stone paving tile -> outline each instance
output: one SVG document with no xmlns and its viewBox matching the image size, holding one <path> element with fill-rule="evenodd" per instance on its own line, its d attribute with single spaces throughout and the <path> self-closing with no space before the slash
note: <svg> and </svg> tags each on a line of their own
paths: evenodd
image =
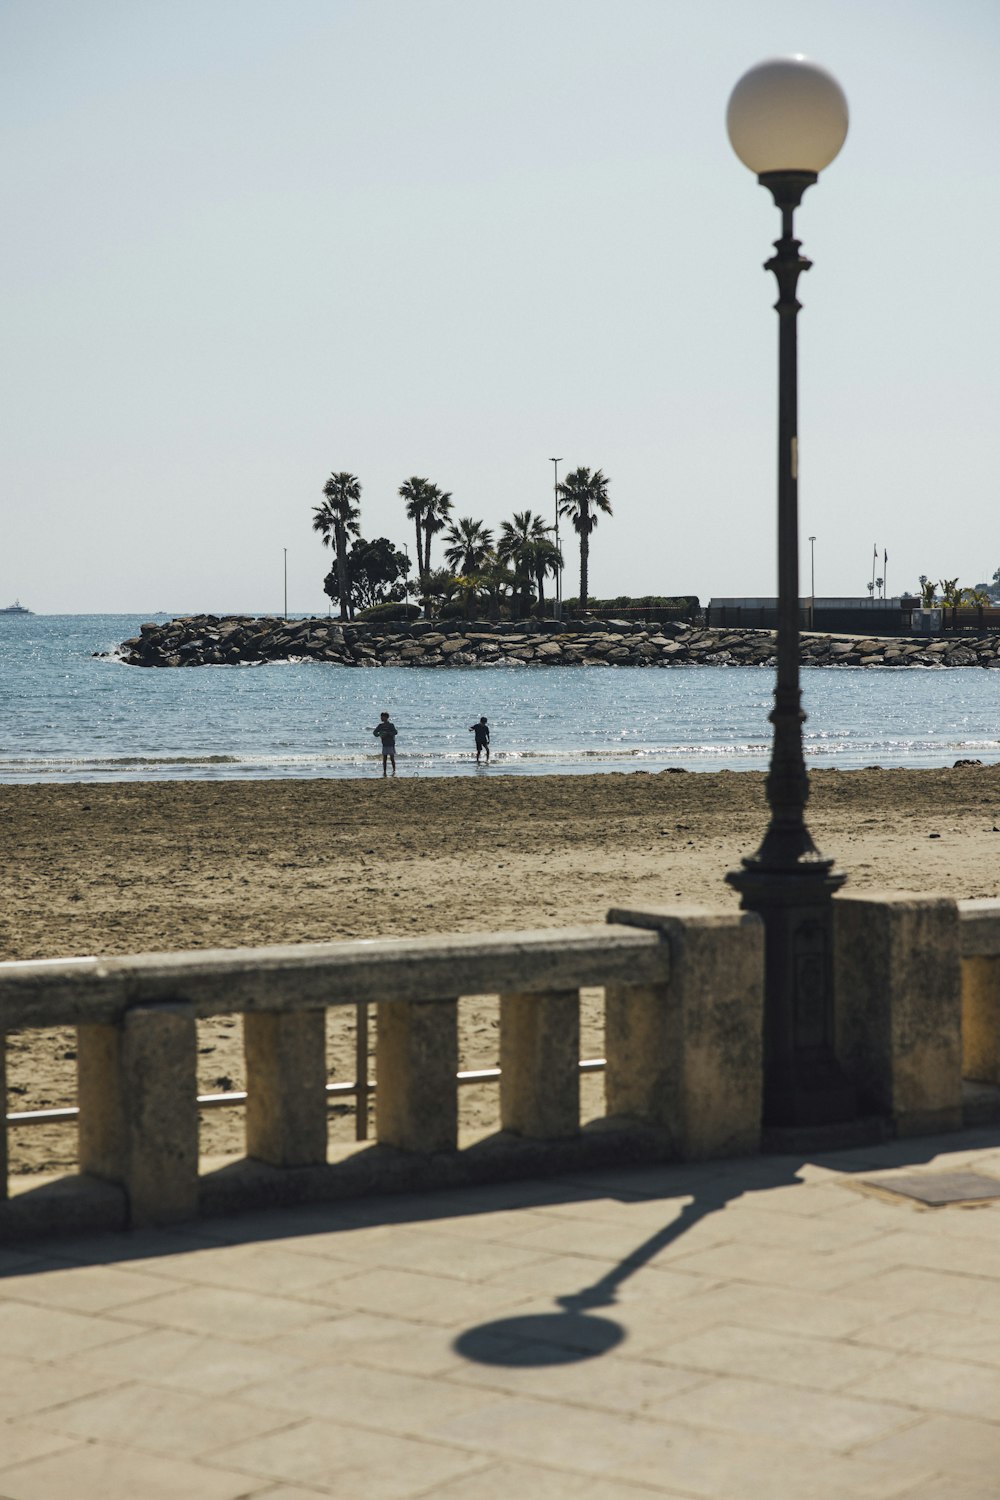
<svg viewBox="0 0 1000 1500">
<path fill-rule="evenodd" d="M 866 1458 L 924 1468 L 930 1472 L 949 1476 L 958 1475 L 994 1484 L 996 1494 L 1000 1488 L 997 1477 L 1000 1472 L 1000 1424 L 956 1416 L 930 1416 L 903 1430 L 869 1442 L 860 1451 Z"/>
<path fill-rule="evenodd" d="M 505 1215 L 529 1213 L 539 1206 L 571 1200 L 583 1195 L 589 1196 L 601 1188 L 564 1178 L 515 1181 L 472 1187 L 453 1192 L 445 1190 L 420 1194 L 395 1194 L 381 1198 L 361 1199 L 345 1204 L 311 1210 L 316 1216 L 335 1215 L 338 1222 L 354 1226 L 379 1225 L 398 1223 L 412 1225 L 448 1220 L 459 1231 L 462 1225 Z"/>
<path fill-rule="evenodd" d="M 621 1262 L 614 1260 L 602 1260 L 563 1255 L 550 1255 L 536 1260 L 529 1266 L 513 1271 L 496 1272 L 487 1285 L 498 1290 L 507 1289 L 512 1293 L 553 1299 L 579 1291 L 619 1272 Z M 706 1282 L 694 1276 L 686 1275 L 669 1281 L 657 1282 L 654 1290 L 660 1291 L 659 1301 L 673 1301 L 675 1297 L 692 1295 L 704 1289 Z M 634 1280 L 642 1272 L 633 1272 L 629 1280 Z M 647 1294 L 645 1299 L 650 1303 L 654 1298 Z"/>
<path fill-rule="evenodd" d="M 624 1226 L 635 1227 L 641 1237 L 680 1219 L 694 1200 L 690 1193 L 681 1196 L 632 1199 L 604 1195 L 580 1198 L 550 1205 L 540 1205 L 531 1213 L 535 1228 L 558 1223 L 597 1224 L 619 1229 Z M 704 1222 L 709 1222 L 714 1215 L 708 1214 Z"/>
<path fill-rule="evenodd" d="M 222 1397 L 213 1397 L 150 1385 L 136 1383 L 72 1402 L 45 1413 L 47 1428 L 92 1441 L 99 1440 L 170 1456 L 181 1452 L 189 1458 L 266 1432 L 287 1427 L 295 1418 L 279 1408 L 265 1414 L 259 1407 Z"/>
<path fill-rule="evenodd" d="M 994 1222 L 994 1236 L 964 1240 L 958 1243 L 953 1237 L 928 1233 L 915 1227 L 893 1233 L 880 1242 L 880 1252 L 891 1265 L 961 1273 L 992 1278 L 1000 1283 L 1000 1216 Z"/>
<path fill-rule="evenodd" d="M 127 1264 L 128 1269 L 136 1270 L 167 1261 L 172 1253 L 210 1245 L 213 1241 L 205 1226 L 190 1224 L 172 1228 L 111 1232 L 48 1241 L 38 1246 L 39 1253 L 52 1263 L 71 1266 Z"/>
<path fill-rule="evenodd" d="M 468 1254 L 463 1241 L 456 1241 L 445 1226 L 438 1225 L 416 1229 L 400 1226 L 378 1230 L 363 1231 L 351 1236 L 344 1236 L 338 1247 L 352 1266 L 420 1271 L 465 1281 L 487 1281 L 496 1275 L 506 1273 L 516 1276 L 520 1271 L 546 1259 L 544 1252 L 488 1241 L 478 1243 L 474 1255 Z"/>
<path fill-rule="evenodd" d="M 416 1374 L 438 1374 L 462 1362 L 452 1349 L 453 1331 L 447 1328 L 369 1312 L 338 1312 L 316 1309 L 316 1315 L 311 1323 L 268 1340 L 262 1349 L 279 1357 L 286 1357 L 301 1366 L 348 1362 L 356 1362 L 401 1369 Z"/>
<path fill-rule="evenodd" d="M 199 1392 L 209 1396 L 227 1396 L 247 1385 L 272 1377 L 284 1375 L 301 1368 L 303 1361 L 267 1346 L 206 1337 L 180 1330 L 153 1328 L 136 1332 L 128 1339 L 74 1356 L 61 1364 L 63 1369 L 86 1371 L 121 1381 L 151 1379 L 158 1385 Z"/>
<path fill-rule="evenodd" d="M 588 1473 L 616 1473 L 625 1465 L 663 1449 L 662 1431 L 657 1423 L 606 1412 L 597 1421 L 592 1412 L 554 1402 L 523 1398 L 498 1396 L 476 1411 L 431 1425 L 427 1434 L 432 1437 L 509 1459 L 515 1459 Z"/>
<path fill-rule="evenodd" d="M 662 1419 L 739 1434 L 783 1436 L 794 1432 L 797 1441 L 814 1444 L 823 1449 L 846 1449 L 913 1424 L 916 1414 L 902 1406 L 840 1394 L 822 1393 L 768 1381 L 721 1377 L 665 1401 L 658 1410 Z"/>
<path fill-rule="evenodd" d="M 279 1243 L 287 1247 L 295 1245 L 305 1248 L 312 1242 L 356 1226 L 355 1205 L 312 1205 L 299 1208 L 286 1208 L 278 1212 L 264 1211 L 222 1216 L 202 1221 L 197 1226 L 198 1243 L 211 1245 L 261 1243 Z"/>
<path fill-rule="evenodd" d="M 993 1202 L 981 1202 L 971 1205 L 950 1205 L 943 1209 L 927 1207 L 902 1198 L 892 1202 L 896 1228 L 914 1232 L 927 1241 L 944 1240 L 963 1242 L 983 1240 L 991 1244 L 995 1243 L 1000 1232 L 1000 1205 Z M 911 1209 L 909 1219 L 899 1212 L 898 1205 Z M 865 1199 L 866 1206 L 872 1201 Z"/>
<path fill-rule="evenodd" d="M 93 1317 L 74 1312 L 40 1307 L 0 1297 L 0 1349 L 7 1355 L 17 1355 L 27 1359 L 58 1360 L 84 1350 L 127 1337 L 135 1330 L 130 1324 L 107 1317 Z"/>
<path fill-rule="evenodd" d="M 518 1364 L 464 1362 L 466 1366 L 448 1377 L 451 1381 L 515 1395 L 622 1414 L 645 1413 L 655 1409 L 670 1396 L 703 1383 L 706 1377 L 700 1372 L 685 1371 L 669 1367 L 626 1361 L 612 1354 L 602 1357 L 597 1366 L 590 1360 L 552 1364 L 550 1345 L 522 1345 L 516 1349 Z"/>
<path fill-rule="evenodd" d="M 197 1334 L 206 1334 L 236 1341 L 262 1341 L 284 1331 L 305 1325 L 316 1316 L 315 1307 L 303 1300 L 202 1286 L 190 1286 L 122 1309 L 122 1317 L 130 1320 L 126 1327 L 133 1334 L 137 1324 L 181 1329 Z"/>
<path fill-rule="evenodd" d="M 75 1440 L 59 1433 L 46 1431 L 39 1427 L 30 1426 L 17 1422 L 0 1422 L 0 1484 L 4 1469 L 76 1446 Z"/>
<path fill-rule="evenodd" d="M 545 1254 L 569 1255 L 585 1260 L 591 1259 L 604 1262 L 617 1262 L 636 1253 L 640 1246 L 663 1235 L 664 1240 L 684 1223 L 683 1213 L 672 1214 L 668 1211 L 663 1215 L 662 1222 L 633 1226 L 627 1219 L 612 1223 L 571 1219 L 555 1220 L 519 1238 L 518 1245 L 522 1249 L 536 1252 L 540 1257 Z M 700 1245 L 726 1243 L 733 1235 L 714 1222 L 720 1215 L 703 1219 L 691 1232 L 700 1229 Z M 682 1233 L 673 1243 L 693 1251 L 696 1247 L 695 1240 Z M 662 1257 L 668 1247 L 665 1242 L 655 1253 Z"/>
<path fill-rule="evenodd" d="M 423 1322 L 445 1326 L 464 1325 L 502 1316 L 529 1299 L 532 1288 L 507 1287 L 496 1282 L 481 1284 L 459 1282 L 451 1278 L 390 1268 L 361 1272 L 347 1280 L 324 1288 L 313 1289 L 309 1294 L 311 1303 L 322 1303 L 328 1298 L 331 1305 L 394 1316 L 417 1316 Z M 309 1312 L 315 1317 L 315 1306 Z"/>
<path fill-rule="evenodd" d="M 710 1500 L 895 1500 L 907 1497 L 912 1486 L 927 1477 L 924 1468 L 830 1452 L 817 1453 L 815 1446 L 797 1441 L 799 1434 L 791 1429 L 788 1442 L 751 1433 L 723 1440 L 718 1433 L 700 1432 L 680 1426 L 666 1426 L 660 1450 L 620 1469 L 621 1478 L 635 1482 L 673 1484 L 681 1493 Z"/>
<path fill-rule="evenodd" d="M 822 1391 L 836 1391 L 863 1381 L 862 1393 L 889 1400 L 900 1400 L 887 1381 L 885 1390 L 879 1391 L 880 1372 L 892 1368 L 892 1360 L 885 1352 L 832 1339 L 819 1339 L 724 1324 L 675 1342 L 663 1353 L 666 1360 L 686 1369 L 753 1379 L 780 1376 L 781 1383 Z"/>
<path fill-rule="evenodd" d="M 876 1377 L 859 1380 L 852 1385 L 850 1395 L 867 1396 L 929 1411 L 946 1412 L 995 1420 L 1000 1419 L 1000 1370 L 990 1370 L 982 1365 L 909 1352 L 882 1369 Z"/>
<path fill-rule="evenodd" d="M 434 1500 L 509 1500 L 516 1495 L 523 1500 L 654 1500 L 658 1496 L 683 1500 L 682 1492 L 671 1490 L 659 1484 L 654 1488 L 630 1484 L 617 1477 L 608 1479 L 514 1463 L 493 1462 L 485 1469 L 446 1484 L 434 1492 Z"/>
<path fill-rule="evenodd" d="M 851 1283 L 850 1294 L 854 1299 L 870 1299 L 884 1310 L 896 1307 L 900 1312 L 920 1308 L 951 1312 L 960 1317 L 1000 1320 L 1000 1280 L 952 1272 L 902 1266 L 882 1269 Z"/>
<path fill-rule="evenodd" d="M 73 1368 L 61 1361 L 52 1364 L 20 1362 L 15 1372 L 5 1371 L 0 1379 L 0 1419 L 17 1417 L 27 1419 L 59 1405 L 121 1386 L 121 1377 L 113 1373 L 102 1372 L 89 1368 L 85 1362 L 82 1368 Z"/>
<path fill-rule="evenodd" d="M 981 1481 L 956 1479 L 954 1475 L 936 1477 L 905 1491 L 899 1500 L 996 1500 L 998 1491 L 996 1481 Z"/>
<path fill-rule="evenodd" d="M 251 1244 L 215 1246 L 171 1256 L 163 1262 L 163 1274 L 175 1285 L 193 1285 L 214 1286 L 256 1293 L 278 1293 L 288 1296 L 326 1284 L 339 1274 L 350 1275 L 356 1269 L 352 1262 L 296 1253 L 275 1242 Z M 157 1290 L 163 1292 L 164 1286 L 161 1279 Z"/>
<path fill-rule="evenodd" d="M 672 1338 L 669 1326 L 657 1329 L 661 1337 L 666 1332 L 670 1343 L 677 1337 L 722 1323 L 735 1323 L 744 1328 L 759 1328 L 809 1337 L 842 1339 L 870 1326 L 872 1319 L 871 1304 L 865 1301 L 854 1301 L 845 1294 L 804 1293 L 794 1288 L 776 1289 L 755 1286 L 750 1296 L 746 1284 L 727 1282 L 711 1286 L 696 1296 L 689 1297 L 676 1311 L 680 1320 Z M 633 1338 L 643 1344 L 649 1344 L 648 1329 L 640 1326 L 633 1331 Z"/>
<path fill-rule="evenodd" d="M 413 1231 L 435 1237 L 445 1233 L 455 1242 L 475 1244 L 490 1243 L 500 1245 L 520 1245 L 522 1239 L 549 1222 L 541 1209 L 500 1210 L 495 1213 L 483 1212 L 450 1219 L 432 1218 L 413 1224 Z"/>
<path fill-rule="evenodd" d="M 977 1364 L 1000 1368 L 1000 1321 L 963 1318 L 941 1311 L 918 1311 L 908 1312 L 887 1320 L 881 1318 L 853 1331 L 855 1342 L 901 1352 L 912 1351 L 920 1353 L 931 1350 L 941 1358 L 962 1360 Z"/>
<path fill-rule="evenodd" d="M 409 1500 L 413 1497 L 434 1494 L 448 1480 L 484 1467 L 483 1457 L 452 1446 L 352 1427 L 326 1419 L 308 1421 L 290 1429 L 224 1449 L 213 1455 L 212 1463 L 242 1470 L 246 1474 L 268 1477 L 287 1483 L 311 1483 L 336 1500 Z"/>
<path fill-rule="evenodd" d="M 27 1249 L 0 1248 L 0 1287 L 3 1279 L 10 1275 L 18 1275 L 27 1272 L 34 1266 L 44 1264 L 51 1264 L 51 1251 L 47 1248 Z"/>
<path fill-rule="evenodd" d="M 244 1474 L 196 1465 L 187 1461 L 138 1452 L 101 1443 L 79 1445 L 64 1451 L 2 1472 L 3 1500 L 180 1500 L 244 1500 L 255 1493 Z"/>
<path fill-rule="evenodd" d="M 164 1277 L 141 1273 L 118 1266 L 87 1265 L 79 1267 L 66 1266 L 9 1279 L 0 1285 L 0 1296 L 5 1300 L 22 1301 L 36 1305 L 89 1314 L 104 1312 L 162 1294 L 164 1287 Z"/>
<path fill-rule="evenodd" d="M 817 1181 L 798 1181 L 792 1184 L 749 1191 L 733 1201 L 735 1206 L 742 1206 L 779 1216 L 812 1217 L 824 1214 L 847 1214 L 856 1206 L 857 1199 L 846 1190 L 841 1179 Z"/>
<path fill-rule="evenodd" d="M 766 1211 L 756 1196 L 753 1206 L 741 1204 L 732 1205 L 719 1216 L 730 1242 L 767 1246 L 780 1246 L 789 1250 L 806 1250 L 811 1254 L 833 1251 L 848 1251 L 862 1246 L 871 1253 L 881 1254 L 882 1242 L 891 1234 L 893 1226 L 888 1222 L 884 1225 L 860 1223 L 849 1213 L 838 1214 L 831 1212 L 812 1216 L 781 1214 Z M 679 1250 L 684 1246 L 684 1238 L 677 1242 Z"/>
<path fill-rule="evenodd" d="M 337 1363 L 275 1378 L 241 1392 L 241 1399 L 247 1406 L 256 1405 L 274 1417 L 281 1413 L 301 1416 L 328 1417 L 342 1423 L 350 1423 L 419 1437 L 434 1423 L 488 1405 L 491 1396 L 475 1388 L 428 1377 L 356 1365 L 347 1366 Z"/>
<path fill-rule="evenodd" d="M 803 1291 L 830 1292 L 885 1273 L 887 1265 L 867 1245 L 857 1250 L 839 1254 L 833 1252 L 812 1254 L 797 1252 L 778 1245 L 759 1245 L 735 1241 L 693 1254 L 681 1254 L 671 1260 L 669 1269 L 718 1279 L 751 1282 L 773 1287 L 795 1286 Z M 662 1274 L 654 1268 L 654 1274 Z"/>
</svg>

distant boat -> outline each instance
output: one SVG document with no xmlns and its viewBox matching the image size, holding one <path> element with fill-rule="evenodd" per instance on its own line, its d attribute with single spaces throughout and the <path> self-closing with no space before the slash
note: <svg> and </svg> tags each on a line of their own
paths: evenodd
<svg viewBox="0 0 1000 1500">
<path fill-rule="evenodd" d="M 19 600 L 16 599 L 13 605 L 0 608 L 0 615 L 31 615 L 33 612 L 25 607 L 21 606 Z"/>
</svg>

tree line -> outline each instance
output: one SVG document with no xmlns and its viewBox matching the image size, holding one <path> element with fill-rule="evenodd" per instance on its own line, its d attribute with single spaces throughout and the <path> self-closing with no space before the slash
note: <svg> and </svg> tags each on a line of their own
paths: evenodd
<svg viewBox="0 0 1000 1500">
<path fill-rule="evenodd" d="M 555 542 L 555 528 L 529 509 L 515 513 L 495 532 L 482 521 L 469 516 L 454 518 L 453 496 L 425 477 L 411 476 L 397 490 L 414 530 L 416 592 L 425 614 L 457 599 L 470 617 L 483 602 L 495 619 L 507 603 L 517 617 L 545 610 L 545 579 L 557 577 L 564 564 L 562 549 Z M 341 619 L 352 619 L 358 609 L 403 602 L 408 596 L 412 562 L 406 546 L 400 549 L 384 536 L 368 542 L 361 534 L 361 484 L 355 474 L 334 471 L 323 486 L 323 501 L 314 507 L 312 526 L 333 553 L 333 564 L 323 583 L 325 593 L 339 606 Z M 569 521 L 578 536 L 580 563 L 579 608 L 586 609 L 588 598 L 590 539 L 601 515 L 613 515 L 608 495 L 609 479 L 602 471 L 579 467 L 557 486 L 557 513 Z M 432 544 L 440 535 L 444 566 L 432 567 Z"/>
</svg>

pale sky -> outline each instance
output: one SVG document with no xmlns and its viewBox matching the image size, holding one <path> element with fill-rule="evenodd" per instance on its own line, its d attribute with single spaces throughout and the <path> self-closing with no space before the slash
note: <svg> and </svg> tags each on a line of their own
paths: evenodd
<svg viewBox="0 0 1000 1500">
<path fill-rule="evenodd" d="M 5 0 L 0 6 L 0 265 L 3 285 L 0 600 L 56 613 L 281 610 L 286 547 L 289 611 L 326 610 L 321 583 L 330 561 L 310 523 L 329 472 L 349 469 L 363 482 L 362 531 L 413 546 L 397 487 L 415 473 L 453 492 L 456 512 L 494 525 L 524 507 L 552 516 L 552 463 L 604 469 L 614 510 L 592 537 L 591 593 L 771 594 L 775 587 L 776 292 L 762 265 L 780 228 L 774 204 L 731 151 L 723 124 L 729 91 L 746 69 L 769 55 L 805 52 L 838 76 L 852 108 L 848 142 L 799 210 L 796 229 L 814 268 L 800 282 L 800 518 L 803 592 L 809 592 L 809 534 L 814 534 L 817 594 L 862 594 L 876 545 L 888 551 L 888 591 L 912 586 L 921 572 L 974 584 L 1000 568 L 1000 5 L 991 0 Z M 577 553 L 569 536 L 565 594 L 576 593 Z"/>
</svg>

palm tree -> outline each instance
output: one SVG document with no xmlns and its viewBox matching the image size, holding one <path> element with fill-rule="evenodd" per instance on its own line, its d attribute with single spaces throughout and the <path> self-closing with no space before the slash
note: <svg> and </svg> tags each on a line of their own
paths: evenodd
<svg viewBox="0 0 1000 1500">
<path fill-rule="evenodd" d="M 314 508 L 313 529 L 322 535 L 323 544 L 334 548 L 338 579 L 341 619 L 348 618 L 350 611 L 350 598 L 347 573 L 347 537 L 360 535 L 360 508 L 361 486 L 356 476 L 346 472 L 331 473 L 323 489 L 325 500 Z"/>
<path fill-rule="evenodd" d="M 550 530 L 541 516 L 527 510 L 513 515 L 512 521 L 503 521 L 497 548 L 498 560 L 512 563 L 516 579 L 521 612 L 529 612 L 531 607 L 531 583 L 536 574 L 536 553 L 540 545 L 548 543 Z"/>
<path fill-rule="evenodd" d="M 582 467 L 567 475 L 565 482 L 559 485 L 559 514 L 570 520 L 580 539 L 580 584 L 579 607 L 581 611 L 586 611 L 588 591 L 589 538 L 597 523 L 599 513 L 614 514 L 606 491 L 611 480 L 599 469 L 592 473 L 588 468 Z"/>
<path fill-rule="evenodd" d="M 563 564 L 563 556 L 561 548 L 549 538 L 532 543 L 532 558 L 538 594 L 539 613 L 544 615 L 544 580 L 547 573 L 556 577 Z"/>
<path fill-rule="evenodd" d="M 450 525 L 445 533 L 445 559 L 456 575 L 472 576 L 480 572 L 493 545 L 493 535 L 483 522 L 466 517 Z"/>
<path fill-rule="evenodd" d="M 502 603 L 507 593 L 514 589 L 517 581 L 513 572 L 500 561 L 495 550 L 491 551 L 485 559 L 480 576 L 480 583 L 489 599 L 489 618 L 499 622 Z"/>
<path fill-rule="evenodd" d="M 423 572 L 429 574 L 431 570 L 430 563 L 431 540 L 433 535 L 445 529 L 453 504 L 451 492 L 444 492 L 435 484 L 430 484 L 427 489 L 426 500 L 422 520 L 424 540 Z"/>
<path fill-rule="evenodd" d="M 407 517 L 414 522 L 416 538 L 416 558 L 418 581 L 424 571 L 423 554 L 423 521 L 429 502 L 430 482 L 425 478 L 413 476 L 400 486 L 398 493 L 404 499 Z"/>
</svg>

